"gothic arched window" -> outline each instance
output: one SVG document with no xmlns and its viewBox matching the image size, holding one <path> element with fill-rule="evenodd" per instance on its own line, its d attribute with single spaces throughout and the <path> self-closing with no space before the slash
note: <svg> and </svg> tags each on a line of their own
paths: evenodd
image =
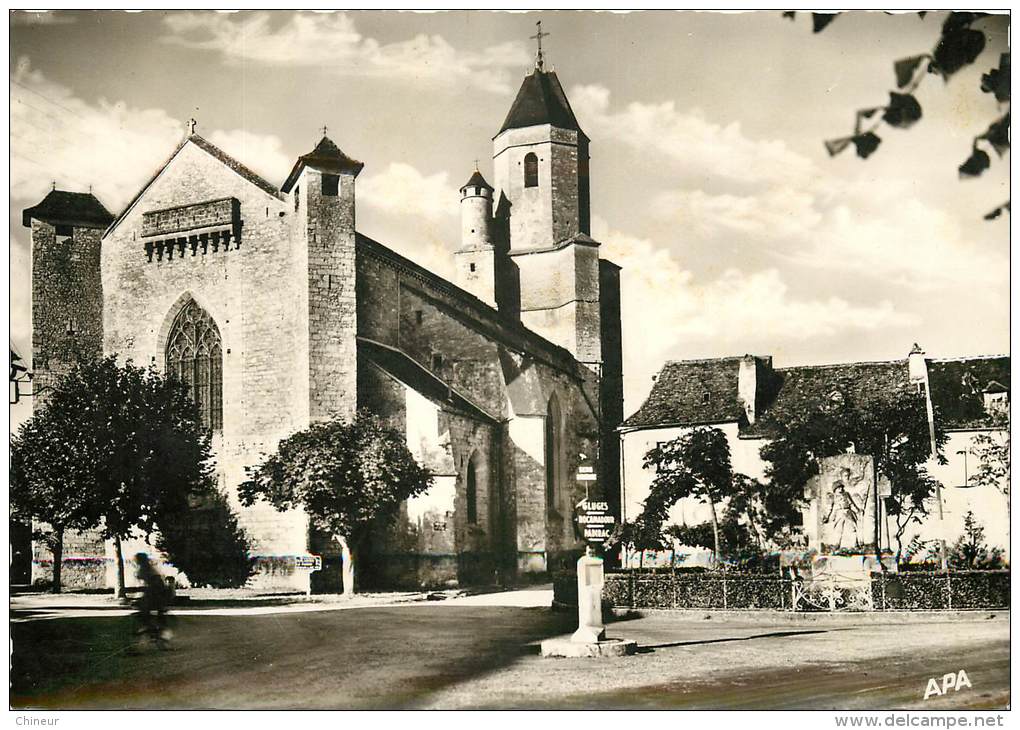
<svg viewBox="0 0 1020 730">
<path fill-rule="evenodd" d="M 538 159 L 536 153 L 528 153 L 524 159 L 524 185 L 526 188 L 531 187 L 537 187 L 539 184 Z"/>
<path fill-rule="evenodd" d="M 466 481 L 466 506 L 467 520 L 469 524 L 477 524 L 477 477 L 474 455 L 469 461 L 467 466 Z"/>
<path fill-rule="evenodd" d="M 186 384 L 190 396 L 197 405 L 201 420 L 205 428 L 215 431 L 222 430 L 222 350 L 220 334 L 215 322 L 193 299 L 178 314 L 170 330 L 166 350 L 166 372 Z"/>
</svg>

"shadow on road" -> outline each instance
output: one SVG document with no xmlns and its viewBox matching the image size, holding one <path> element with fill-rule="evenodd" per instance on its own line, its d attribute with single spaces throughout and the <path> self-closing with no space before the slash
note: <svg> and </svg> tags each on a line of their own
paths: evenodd
<svg viewBox="0 0 1020 730">
<path fill-rule="evenodd" d="M 813 630 L 781 631 L 737 637 L 730 637 L 709 639 L 667 643 L 654 645 L 640 646 L 636 653 L 651 653 L 658 649 L 662 649 L 696 645 L 700 645 L 754 640 L 759 639 L 778 638 L 805 635 L 822 634 L 841 629 L 817 629 Z"/>
</svg>

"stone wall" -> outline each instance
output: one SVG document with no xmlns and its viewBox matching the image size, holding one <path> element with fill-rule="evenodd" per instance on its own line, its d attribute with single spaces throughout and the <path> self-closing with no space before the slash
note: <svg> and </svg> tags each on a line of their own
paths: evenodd
<svg viewBox="0 0 1020 730">
<path fill-rule="evenodd" d="M 355 176 L 350 174 L 340 174 L 337 195 L 323 194 L 323 172 L 307 167 L 298 180 L 302 209 L 299 213 L 300 219 L 307 228 L 308 272 L 308 312 L 310 415 L 312 421 L 354 417 L 357 405 L 357 357 L 356 334 L 357 323 L 355 245 Z"/>
<path fill-rule="evenodd" d="M 587 172 L 588 142 L 575 131 L 555 128 L 549 125 L 537 125 L 532 127 L 510 129 L 497 136 L 494 142 L 494 165 L 496 196 L 502 191 L 512 204 L 510 224 L 510 241 L 513 250 L 547 247 L 581 232 L 589 233 L 589 196 Z M 538 186 L 524 187 L 524 157 L 532 152 L 538 156 Z"/>
<path fill-rule="evenodd" d="M 241 509 L 236 499 L 236 485 L 245 478 L 244 467 L 256 465 L 280 440 L 309 423 L 308 350 L 308 258 L 303 227 L 298 224 L 292 201 L 272 195 L 238 175 L 195 144 L 186 144 L 104 239 L 102 258 L 103 288 L 106 294 L 104 311 L 104 351 L 141 365 L 164 367 L 164 345 L 176 313 L 192 298 L 214 319 L 222 338 L 223 366 L 223 430 L 213 436 L 220 480 L 254 543 L 253 552 L 257 557 L 305 553 L 308 521 L 298 509 L 282 514 L 266 504 Z M 224 198 L 238 199 L 242 235 L 227 248 L 189 251 L 181 258 L 147 261 L 142 234 L 143 213 L 179 205 L 197 204 Z M 298 584 L 306 575 L 283 581 Z"/>
<path fill-rule="evenodd" d="M 598 378 L 561 351 L 525 333 L 513 322 L 467 304 L 462 298 L 382 255 L 359 251 L 359 335 L 401 350 L 506 427 L 494 432 L 495 444 L 488 458 L 491 473 L 498 474 L 502 519 L 506 526 L 498 538 L 507 572 L 545 572 L 549 560 L 575 554 L 582 548 L 574 530 L 572 506 L 584 496 L 584 487 L 574 480 L 580 453 L 598 459 L 600 430 L 596 416 L 599 405 Z M 554 392 L 558 397 L 566 426 L 561 450 L 563 455 L 560 509 L 551 511 L 546 508 L 545 421 L 548 403 Z M 360 400 L 375 407 L 388 390 L 377 383 Z"/>
<path fill-rule="evenodd" d="M 94 357 L 102 353 L 103 323 L 103 289 L 100 273 L 100 239 L 103 229 L 81 226 L 72 226 L 69 234 L 58 235 L 54 225 L 33 218 L 32 223 L 32 338 L 31 346 L 34 380 L 33 391 L 37 393 L 32 406 L 36 409 L 45 402 L 47 389 L 77 361 Z"/>
</svg>

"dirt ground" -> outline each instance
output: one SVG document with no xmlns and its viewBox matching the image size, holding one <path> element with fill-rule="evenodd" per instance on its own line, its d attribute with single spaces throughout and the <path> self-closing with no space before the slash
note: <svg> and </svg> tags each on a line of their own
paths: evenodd
<svg viewBox="0 0 1020 730">
<path fill-rule="evenodd" d="M 808 622 L 783 617 L 697 616 L 659 613 L 611 622 L 608 635 L 636 639 L 642 647 L 636 656 L 613 659 L 542 659 L 537 653 L 539 640 L 571 632 L 575 616 L 539 607 L 480 604 L 476 601 L 446 601 L 330 610 L 274 611 L 265 607 L 255 614 L 193 611 L 174 617 L 173 649 L 164 653 L 150 647 L 135 655 L 132 617 L 113 612 L 58 617 L 14 611 L 11 706 L 59 709 L 99 708 L 392 709 L 432 708 L 849 709 L 998 709 L 1009 705 L 1009 613 L 979 614 L 888 623 L 875 616 Z M 928 679 L 965 669 L 972 686 L 924 701 Z"/>
</svg>

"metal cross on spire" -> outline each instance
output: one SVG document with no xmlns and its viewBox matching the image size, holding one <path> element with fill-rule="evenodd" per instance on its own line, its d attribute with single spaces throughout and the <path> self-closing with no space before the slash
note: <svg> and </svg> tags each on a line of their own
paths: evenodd
<svg viewBox="0 0 1020 730">
<path fill-rule="evenodd" d="M 197 121 L 192 117 L 187 121 L 189 136 L 195 134 L 195 130 L 197 126 Z"/>
<path fill-rule="evenodd" d="M 322 128 L 322 133 L 324 137 L 326 137 L 328 128 L 325 124 Z"/>
<path fill-rule="evenodd" d="M 535 39 L 537 42 L 537 48 L 536 67 L 539 71 L 544 69 L 544 59 L 542 47 L 542 38 L 551 35 L 548 33 L 544 33 L 541 28 L 541 21 L 536 21 L 537 30 L 536 35 L 530 37 L 530 39 Z"/>
</svg>

